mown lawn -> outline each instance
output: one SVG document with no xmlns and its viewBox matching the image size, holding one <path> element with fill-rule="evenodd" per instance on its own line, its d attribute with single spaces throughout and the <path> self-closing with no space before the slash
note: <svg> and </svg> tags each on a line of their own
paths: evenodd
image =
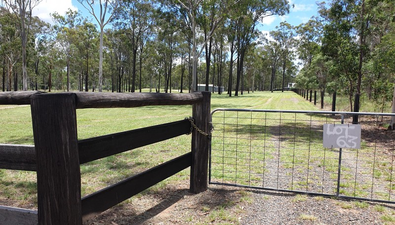
<svg viewBox="0 0 395 225">
<path fill-rule="evenodd" d="M 82 165 L 81 169 L 82 175 L 82 195 L 86 195 L 125 178 L 190 151 L 190 135 L 185 135 L 177 138 L 123 153 Z M 101 109 L 83 109 L 77 110 L 78 138 L 82 139 L 154 125 L 183 119 L 192 115 L 192 106 L 148 106 L 150 107 Z M 301 110 L 318 110 L 318 108 L 298 95 L 292 92 L 257 92 L 235 97 L 213 94 L 211 99 L 212 109 L 219 108 L 272 109 Z M 34 172 L 15 171 L 1 169 L 0 174 L 0 205 L 6 203 L 14 206 L 35 208 L 36 202 L 36 178 Z M 15 144 L 33 144 L 32 125 L 29 106 L 12 107 L 8 106 L 0 106 L 0 143 Z M 169 182 L 185 181 L 189 179 L 189 170 L 187 169 L 152 188 L 159 189 Z"/>
</svg>

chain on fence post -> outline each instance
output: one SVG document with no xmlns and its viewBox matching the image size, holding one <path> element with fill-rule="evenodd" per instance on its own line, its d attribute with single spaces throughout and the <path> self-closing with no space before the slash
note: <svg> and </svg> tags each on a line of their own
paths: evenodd
<svg viewBox="0 0 395 225">
<path fill-rule="evenodd" d="M 211 92 L 202 92 L 203 100 L 199 103 L 193 104 L 193 110 L 192 114 L 194 121 L 193 121 L 197 128 L 193 129 L 192 134 L 192 160 L 190 180 L 190 191 L 193 193 L 199 193 L 207 190 L 208 186 L 208 161 L 209 147 L 211 144 L 211 139 L 207 136 L 201 132 L 209 133 L 210 129 L 211 119 L 210 108 L 210 102 Z"/>
</svg>

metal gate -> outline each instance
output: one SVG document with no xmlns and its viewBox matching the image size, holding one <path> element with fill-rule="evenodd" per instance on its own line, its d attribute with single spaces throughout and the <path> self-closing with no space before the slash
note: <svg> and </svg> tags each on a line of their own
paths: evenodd
<svg viewBox="0 0 395 225">
<path fill-rule="evenodd" d="M 226 185 L 261 189 L 339 197 L 393 203 L 395 199 L 394 145 L 395 131 L 387 129 L 394 114 L 306 111 L 227 109 L 217 109 L 212 112 L 212 123 L 214 127 L 210 152 L 209 179 L 210 184 Z M 323 124 L 351 124 L 353 115 L 358 117 L 358 122 L 361 126 L 361 147 L 357 149 L 337 148 L 323 148 Z"/>
</svg>

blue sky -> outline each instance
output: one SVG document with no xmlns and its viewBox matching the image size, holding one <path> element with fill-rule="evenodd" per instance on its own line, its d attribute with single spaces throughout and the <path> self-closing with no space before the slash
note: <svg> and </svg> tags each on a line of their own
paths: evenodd
<svg viewBox="0 0 395 225">
<path fill-rule="evenodd" d="M 318 15 L 316 2 L 313 0 L 290 0 L 291 5 L 295 6 L 290 8 L 290 13 L 284 16 L 271 16 L 264 19 L 259 27 L 260 30 L 265 33 L 275 29 L 282 21 L 286 21 L 292 25 L 298 25 L 307 22 L 312 16 L 316 16 Z M 51 21 L 50 17 L 50 13 L 57 12 L 63 16 L 69 8 L 80 11 L 85 16 L 92 17 L 84 11 L 85 10 L 77 0 L 43 0 L 38 6 L 36 6 L 33 12 L 42 19 L 48 22 Z M 93 17 L 90 21 L 94 22 Z"/>
<path fill-rule="evenodd" d="M 276 29 L 276 26 L 279 26 L 281 22 L 285 21 L 294 26 L 298 25 L 302 23 L 306 23 L 312 16 L 318 16 L 318 9 L 316 1 L 310 0 L 290 0 L 291 7 L 290 9 L 290 13 L 284 16 L 271 16 L 264 19 L 259 27 L 259 29 L 265 32 L 268 32 Z"/>
</svg>

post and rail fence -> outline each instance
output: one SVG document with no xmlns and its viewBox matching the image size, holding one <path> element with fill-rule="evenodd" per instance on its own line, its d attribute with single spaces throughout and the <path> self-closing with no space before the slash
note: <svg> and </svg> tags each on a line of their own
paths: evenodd
<svg viewBox="0 0 395 225">
<path fill-rule="evenodd" d="M 129 94 L 117 93 L 57 93 L 53 94 L 37 92 L 5 92 L 0 94 L 0 104 L 11 104 L 15 105 L 30 104 L 33 126 L 34 146 L 0 144 L 0 168 L 7 169 L 33 171 L 37 171 L 37 180 L 38 210 L 18 209 L 0 205 L 0 220 L 15 224 L 32 224 L 81 225 L 83 221 L 108 209 L 190 166 L 190 192 L 197 193 L 207 190 L 208 182 L 208 150 L 210 143 L 209 135 L 211 130 L 210 99 L 210 92 L 200 92 L 184 94 L 133 93 Z M 80 165 L 95 160 L 190 133 L 192 134 L 191 141 L 191 152 L 178 157 L 87 196 L 81 198 L 81 182 Z M 137 107 L 154 105 L 192 105 L 192 119 L 186 119 L 169 123 L 81 140 L 77 140 L 77 126 L 76 109 L 93 108 Z"/>
</svg>

